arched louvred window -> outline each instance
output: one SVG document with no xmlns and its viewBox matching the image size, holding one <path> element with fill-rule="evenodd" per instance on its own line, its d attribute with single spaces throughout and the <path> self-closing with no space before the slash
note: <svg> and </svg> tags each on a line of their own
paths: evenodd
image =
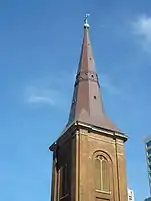
<svg viewBox="0 0 151 201">
<path fill-rule="evenodd" d="M 101 172 L 100 169 L 101 171 L 101 166 L 100 159 L 99 158 L 95 158 L 95 180 L 96 188 L 97 190 L 101 190 Z"/>
<path fill-rule="evenodd" d="M 107 192 L 111 191 L 110 190 L 110 166 L 109 162 L 104 156 L 100 155 L 99 154 L 96 158 L 95 156 L 95 186 L 96 190 Z"/>
</svg>

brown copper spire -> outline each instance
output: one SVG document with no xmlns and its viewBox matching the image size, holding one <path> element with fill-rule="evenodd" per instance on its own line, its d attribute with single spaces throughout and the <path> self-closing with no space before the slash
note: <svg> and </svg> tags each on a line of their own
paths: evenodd
<svg viewBox="0 0 151 201">
<path fill-rule="evenodd" d="M 120 132 L 119 130 L 110 120 L 104 113 L 103 104 L 100 91 L 100 87 L 97 72 L 96 72 L 94 59 L 92 53 L 91 45 L 89 37 L 89 25 L 87 21 L 88 15 L 86 15 L 84 27 L 84 35 L 79 65 L 78 69 L 75 83 L 73 96 L 69 119 L 68 121 L 68 125 L 72 123 L 73 122 L 78 121 L 106 129 L 114 131 Z"/>
</svg>

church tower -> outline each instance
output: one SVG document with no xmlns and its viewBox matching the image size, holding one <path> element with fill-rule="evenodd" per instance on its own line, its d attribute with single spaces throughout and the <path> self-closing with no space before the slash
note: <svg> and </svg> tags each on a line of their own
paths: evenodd
<svg viewBox="0 0 151 201">
<path fill-rule="evenodd" d="M 84 35 L 80 58 L 74 89 L 70 112 L 68 122 L 66 127 L 58 139 L 50 147 L 50 149 L 53 153 L 52 180 L 51 201 L 128 201 L 127 191 L 126 170 L 124 148 L 124 143 L 127 139 L 127 136 L 122 133 L 106 115 L 103 106 L 98 77 L 95 67 L 95 64 L 92 52 L 89 34 L 89 25 L 87 20 L 88 16 L 87 14 L 84 23 Z"/>
</svg>

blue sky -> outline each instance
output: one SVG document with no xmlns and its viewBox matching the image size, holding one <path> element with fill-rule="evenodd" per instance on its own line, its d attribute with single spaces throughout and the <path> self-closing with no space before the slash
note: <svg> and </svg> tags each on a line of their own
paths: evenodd
<svg viewBox="0 0 151 201">
<path fill-rule="evenodd" d="M 151 73 L 151 0 L 117 0 L 113 1 L 109 0 L 85 0 L 81 1 L 37 0 L 0 0 L 0 90 L 1 94 L 0 103 L 0 155 L 1 161 L 0 170 L 1 174 L 0 179 L 0 196 L 3 201 L 7 201 L 11 199 L 13 201 L 44 201 L 49 200 L 50 194 L 51 167 L 52 155 L 48 150 L 49 145 L 57 138 L 64 127 L 67 121 L 72 93 L 75 73 L 77 68 L 82 40 L 83 32 L 83 17 L 86 11 L 91 13 L 90 21 L 91 29 L 90 35 L 97 69 L 99 74 L 105 108 L 107 113 L 120 129 L 129 136 L 129 140 L 125 146 L 126 154 L 128 186 L 135 191 L 135 197 L 137 201 L 141 201 L 149 195 L 147 172 L 145 161 L 144 144 L 144 138 L 151 133 L 150 115 L 151 113 L 151 94 L 150 90 L 151 81 L 150 77 Z"/>
</svg>

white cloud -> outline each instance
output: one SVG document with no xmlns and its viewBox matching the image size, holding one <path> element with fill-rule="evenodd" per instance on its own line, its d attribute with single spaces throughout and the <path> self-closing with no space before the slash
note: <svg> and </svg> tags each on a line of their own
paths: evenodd
<svg viewBox="0 0 151 201">
<path fill-rule="evenodd" d="M 29 96 L 27 101 L 30 103 L 38 103 L 47 104 L 54 105 L 54 103 L 52 99 L 48 97 L 41 96 L 35 95 L 34 94 L 32 95 L 30 97 Z"/>
<path fill-rule="evenodd" d="M 34 104 L 45 104 L 54 105 L 53 94 L 54 93 L 50 90 L 48 90 L 44 88 L 36 86 L 27 86 L 25 90 L 25 98 L 27 103 Z"/>
<path fill-rule="evenodd" d="M 47 76 L 39 79 L 33 80 L 26 86 L 24 90 L 24 94 L 25 102 L 29 104 L 48 105 L 46 106 L 53 107 L 58 107 L 63 109 L 67 108 L 67 107 L 70 103 L 71 97 L 70 99 L 69 95 L 72 97 L 73 84 L 73 80 L 75 76 L 74 73 L 71 73 L 71 74 L 63 72 L 64 73 L 59 73 L 55 72 L 57 73 L 52 75 L 54 76 Z"/>
<path fill-rule="evenodd" d="M 138 35 L 140 37 L 140 41 L 141 43 L 144 47 L 145 48 L 150 48 L 151 50 L 151 17 L 147 17 L 146 15 L 143 15 L 139 17 L 138 16 L 137 20 L 136 20 L 132 23 L 134 34 Z"/>
<path fill-rule="evenodd" d="M 107 74 L 100 74 L 100 84 L 102 88 L 103 89 L 107 92 L 113 96 L 113 95 L 116 96 L 117 96 L 123 99 L 124 100 L 130 101 L 128 100 L 132 99 L 128 96 L 128 93 L 125 93 L 125 91 L 124 87 L 120 85 L 120 86 L 115 84 L 114 82 L 114 78 L 113 80 L 112 77 Z"/>
<path fill-rule="evenodd" d="M 101 87 L 102 87 L 110 93 L 116 95 L 121 95 L 121 92 L 119 88 L 114 85 L 112 80 L 110 76 L 109 78 L 109 76 L 104 74 L 100 74 L 99 78 L 100 76 L 100 83 Z"/>
</svg>

